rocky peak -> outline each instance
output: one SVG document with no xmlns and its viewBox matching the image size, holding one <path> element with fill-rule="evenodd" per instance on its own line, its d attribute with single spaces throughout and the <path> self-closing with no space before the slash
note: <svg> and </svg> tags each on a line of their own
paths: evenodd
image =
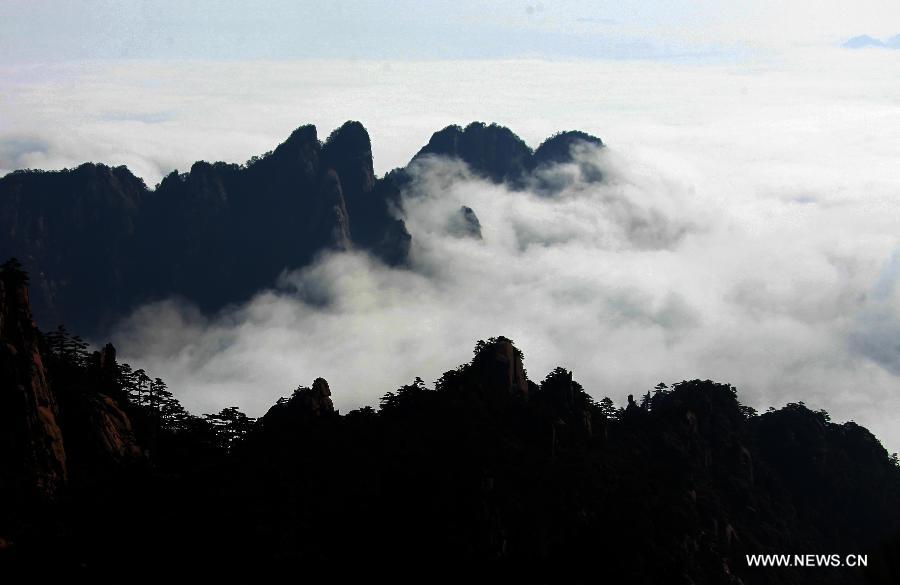
<svg viewBox="0 0 900 585">
<path fill-rule="evenodd" d="M 331 397 L 331 392 L 327 381 L 322 378 L 316 378 L 311 387 L 298 387 L 292 394 L 290 398 L 280 400 L 261 418 L 264 428 L 277 431 L 293 427 L 296 422 L 313 420 L 331 416 L 336 414 Z"/>
<path fill-rule="evenodd" d="M 271 158 L 272 160 L 296 169 L 305 177 L 311 180 L 318 174 L 320 161 L 321 147 L 317 135 L 317 128 L 313 125 L 305 125 L 294 130 L 288 138 L 273 151 Z"/>
<path fill-rule="evenodd" d="M 82 183 L 87 183 L 96 192 L 100 192 L 104 189 L 112 190 L 117 195 L 132 198 L 138 198 L 143 195 L 146 187 L 142 179 L 137 177 L 125 166 L 111 167 L 101 163 L 84 163 L 71 171 L 60 171 L 61 174 L 70 173 L 72 179 Z"/>
<path fill-rule="evenodd" d="M 427 145 L 418 152 L 413 160 L 428 155 L 434 155 L 458 158 L 467 163 L 472 170 L 496 182 L 510 181 L 514 183 L 520 180 L 533 168 L 532 151 L 521 139 L 508 128 L 494 124 L 487 125 L 482 122 L 473 122 L 464 129 L 457 125 L 449 126 L 433 134 Z"/>
<path fill-rule="evenodd" d="M 498 390 L 504 394 L 518 399 L 527 400 L 529 395 L 529 386 L 522 360 L 522 352 L 515 347 L 510 339 L 503 336 L 491 339 L 477 347 L 477 353 L 472 363 L 473 372 L 484 385 L 490 388 Z"/>
<path fill-rule="evenodd" d="M 461 206 L 457 212 L 451 216 L 448 229 L 451 234 L 458 237 L 471 237 L 477 239 L 482 239 L 481 223 L 473 209 L 467 206 Z"/>
<path fill-rule="evenodd" d="M 562 368 L 558 368 L 550 373 L 547 377 L 540 385 L 540 389 L 554 409 L 560 412 L 573 412 L 575 409 L 575 389 L 572 372 Z"/>
<path fill-rule="evenodd" d="M 371 193 L 375 185 L 375 178 L 370 137 L 363 125 L 357 121 L 348 121 L 330 135 L 322 148 L 322 157 L 324 165 L 335 170 L 340 177 L 345 194 L 351 197 Z"/>
<path fill-rule="evenodd" d="M 229 304 L 243 301 L 274 282 L 283 270 L 305 267 L 324 249 L 367 250 L 393 266 L 407 262 L 412 239 L 403 221 L 403 189 L 411 175 L 400 169 L 379 180 L 375 179 L 370 136 L 361 123 L 349 120 L 320 144 L 315 125 L 297 127 L 272 153 L 251 159 L 246 165 L 198 162 L 186 173 L 172 172 L 152 192 L 126 168 L 87 163 L 69 171 L 16 171 L 0 179 L 0 248 L 20 258 L 34 277 L 31 300 L 40 324 L 46 328 L 62 323 L 90 338 L 103 338 L 116 321 L 147 300 L 182 295 L 203 310 L 213 312 Z M 576 143 L 602 144 L 601 140 L 581 132 L 566 132 L 549 139 L 534 153 L 511 129 L 475 121 L 467 126 L 448 126 L 434 135 L 415 157 L 434 155 L 459 158 L 480 176 L 518 188 L 528 186 L 550 195 L 572 182 L 572 172 L 533 172 L 542 162 L 564 160 Z M 463 207 L 448 227 L 457 235 L 477 238 L 480 228 L 475 212 Z M 602 178 L 600 171 L 579 160 L 582 180 Z"/>
<path fill-rule="evenodd" d="M 599 147 L 605 146 L 600 138 L 581 131 L 565 131 L 550 137 L 541 144 L 534 153 L 534 163 L 536 167 L 547 164 L 555 164 L 568 162 L 572 161 L 572 149 L 580 145 Z"/>
<path fill-rule="evenodd" d="M 335 410 L 331 398 L 331 392 L 327 381 L 321 377 L 315 379 L 311 388 L 301 388 L 296 391 L 289 401 L 289 405 L 302 412 L 316 417 L 334 414 Z"/>
<path fill-rule="evenodd" d="M 557 421 L 569 426 L 580 429 L 589 437 L 592 433 L 592 417 L 588 398 L 581 385 L 574 381 L 572 372 L 563 368 L 559 367 L 548 374 L 539 387 L 541 400 L 557 418 Z"/>
<path fill-rule="evenodd" d="M 210 206 L 218 208 L 228 204 L 228 195 L 221 176 L 211 164 L 205 161 L 196 161 L 192 166 L 186 180 L 187 190 L 186 195 L 204 207 L 200 208 L 207 212 Z"/>
</svg>

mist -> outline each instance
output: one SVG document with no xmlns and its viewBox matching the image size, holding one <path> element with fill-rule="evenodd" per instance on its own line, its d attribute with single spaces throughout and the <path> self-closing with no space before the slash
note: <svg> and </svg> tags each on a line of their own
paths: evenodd
<svg viewBox="0 0 900 585">
<path fill-rule="evenodd" d="M 122 324 L 114 340 L 135 363 L 165 375 L 189 409 L 208 412 L 233 403 L 259 416 L 280 396 L 321 376 L 329 380 L 337 407 L 343 410 L 376 404 L 380 396 L 420 376 L 430 384 L 445 371 L 469 360 L 475 340 L 503 334 L 514 339 L 525 354 L 530 378 L 540 381 L 556 365 L 571 369 L 590 394 L 623 403 L 626 394 L 641 394 L 657 384 L 697 378 L 735 383 L 744 402 L 759 409 L 797 401 L 828 410 L 836 420 L 852 419 L 868 426 L 889 446 L 900 442 L 892 424 L 900 357 L 895 340 L 900 329 L 892 243 L 883 212 L 830 194 L 727 201 L 720 193 L 686 181 L 681 170 L 614 147 L 577 149 L 575 163 L 542 169 L 523 191 L 477 179 L 462 162 L 430 157 L 411 166 L 413 181 L 404 194 L 405 219 L 414 240 L 409 268 L 389 268 L 362 253 L 328 254 L 306 269 L 284 273 L 277 284 L 248 303 L 208 318 L 174 300 L 144 307 Z M 482 238 L 461 235 L 455 224 L 462 205 L 473 209 L 481 223 Z"/>
<path fill-rule="evenodd" d="M 347 119 L 361 119 L 371 134 L 377 173 L 405 165 L 433 132 L 449 124 L 481 120 L 507 125 L 533 147 L 557 130 L 580 129 L 602 137 L 609 147 L 578 152 L 577 163 L 545 170 L 520 192 L 480 180 L 456 161 L 430 160 L 418 164 L 403 203 L 413 246 L 409 268 L 387 268 L 361 252 L 322 256 L 307 269 L 286 273 L 250 301 L 206 316 L 175 298 L 141 308 L 119 325 L 113 339 L 125 361 L 163 377 L 190 410 L 207 413 L 233 404 L 260 416 L 275 400 L 320 375 L 329 380 L 340 410 L 377 404 L 379 396 L 421 375 L 429 384 L 443 372 L 469 360 L 475 340 L 497 335 L 511 336 L 525 353 L 530 378 L 539 380 L 556 365 L 566 366 L 595 398 L 643 393 L 660 381 L 707 378 L 737 385 L 742 401 L 761 410 L 795 400 L 867 426 L 892 450 L 900 449 L 898 382 L 900 367 L 900 289 L 897 285 L 900 211 L 900 62 L 892 52 L 832 50 L 787 53 L 720 65 L 637 61 L 340 61 L 165 63 L 154 62 L 2 67 L 6 118 L 0 127 L 0 172 L 21 167 L 62 168 L 88 160 L 127 165 L 151 185 L 174 168 L 187 169 L 195 159 L 241 161 L 271 149 L 301 123 L 316 123 L 321 138 Z M 462 205 L 472 207 L 481 225 L 483 239 L 462 238 L 454 226 Z"/>
</svg>

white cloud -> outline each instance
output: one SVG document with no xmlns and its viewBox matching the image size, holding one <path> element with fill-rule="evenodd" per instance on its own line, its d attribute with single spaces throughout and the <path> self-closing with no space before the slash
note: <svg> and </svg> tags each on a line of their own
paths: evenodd
<svg viewBox="0 0 900 585">
<path fill-rule="evenodd" d="M 898 443 L 889 414 L 899 408 L 894 368 L 859 342 L 882 331 L 866 326 L 871 291 L 880 278 L 880 256 L 866 257 L 866 247 L 831 237 L 830 226 L 854 221 L 843 208 L 809 202 L 769 201 L 748 211 L 722 204 L 716 192 L 700 189 L 639 158 L 612 148 L 581 154 L 606 172 L 603 184 L 575 181 L 555 196 L 515 191 L 476 179 L 459 163 L 433 159 L 418 165 L 406 199 L 407 221 L 414 240 L 411 270 L 389 269 L 360 254 L 328 255 L 308 269 L 284 275 L 279 291 L 263 293 L 246 305 L 206 323 L 173 310 L 173 305 L 147 310 L 125 326 L 118 342 L 154 371 L 165 371 L 191 407 L 209 410 L 235 402 L 258 414 L 292 387 L 321 375 L 330 381 L 342 410 L 376 402 L 380 395 L 419 375 L 430 381 L 468 358 L 474 340 L 500 334 L 511 336 L 527 354 L 527 368 L 537 380 L 558 364 L 570 368 L 596 398 L 642 392 L 661 380 L 671 382 L 700 376 L 738 384 L 745 402 L 760 408 L 800 400 L 831 411 L 837 419 L 853 418 L 871 427 L 893 445 Z M 474 208 L 482 225 L 483 240 L 460 238 L 449 229 L 449 220 L 462 204 Z"/>
<path fill-rule="evenodd" d="M 574 369 L 576 376 L 595 396 L 636 394 L 659 382 L 701 377 L 734 383 L 746 402 L 759 408 L 799 400 L 869 426 L 893 449 L 900 448 L 896 427 L 900 318 L 892 259 L 900 237 L 900 179 L 894 171 L 900 156 L 900 62 L 892 53 L 795 52 L 772 60 L 721 66 L 676 66 L 642 62 L 323 62 L 166 65 L 101 64 L 54 69 L 6 68 L 1 88 L 9 116 L 0 128 L 0 165 L 70 166 L 86 158 L 129 164 L 151 183 L 174 166 L 185 170 L 194 159 L 242 160 L 271 148 L 301 122 L 315 122 L 322 136 L 348 118 L 362 120 L 372 134 L 378 172 L 404 164 L 436 128 L 477 119 L 507 124 L 533 146 L 557 130 L 576 127 L 600 135 L 611 146 L 593 159 L 609 177 L 602 186 L 575 180 L 555 199 L 487 184 L 448 163 L 421 169 L 407 206 L 414 243 L 412 271 L 387 269 L 360 255 L 329 256 L 305 271 L 285 275 L 280 288 L 222 315 L 204 317 L 174 302 L 142 309 L 115 340 L 126 358 L 166 378 L 191 409 L 208 411 L 235 403 L 258 415 L 279 396 L 322 375 L 330 381 L 340 409 L 373 403 L 383 393 L 420 375 L 429 380 L 469 358 L 475 339 L 503 333 L 517 340 L 536 379 L 558 364 Z M 482 225 L 483 243 L 447 235 L 448 217 L 462 205 L 473 207 Z"/>
</svg>

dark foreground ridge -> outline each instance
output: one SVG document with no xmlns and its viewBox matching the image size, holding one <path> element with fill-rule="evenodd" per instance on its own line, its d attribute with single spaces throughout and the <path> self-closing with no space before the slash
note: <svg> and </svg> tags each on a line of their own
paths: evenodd
<svg viewBox="0 0 900 585">
<path fill-rule="evenodd" d="M 472 361 L 444 374 L 432 390 L 419 380 L 383 396 L 379 409 L 364 408 L 341 415 L 334 408 L 328 383 L 320 378 L 282 399 L 256 422 L 233 408 L 200 418 L 186 413 L 161 380 L 117 362 L 111 345 L 92 353 L 64 330 L 41 335 L 32 323 L 25 272 L 11 261 L 0 275 L 0 571 L 108 573 L 119 577 L 156 571 L 171 575 L 244 569 L 289 571 L 295 577 L 346 582 L 350 573 L 413 578 L 418 582 L 723 584 L 756 583 L 898 583 L 900 468 L 871 433 L 852 422 L 838 424 L 799 403 L 761 414 L 741 405 L 732 386 L 699 380 L 658 387 L 619 409 L 608 398 L 595 403 L 566 369 L 556 368 L 538 384 L 528 378 L 520 351 L 503 336 L 477 343 Z M 869 568 L 748 568 L 745 554 L 867 554 Z"/>
<path fill-rule="evenodd" d="M 390 265 L 405 264 L 412 239 L 405 226 L 400 190 L 409 176 L 401 168 L 380 179 L 375 176 L 369 135 L 360 122 L 346 122 L 321 143 L 314 126 L 301 126 L 273 151 L 242 164 L 195 162 L 187 173 L 172 172 L 152 191 L 126 168 L 86 163 L 74 169 L 51 172 L 21 170 L 0 178 L 0 248 L 5 256 L 17 256 L 33 279 L 32 298 L 43 328 L 63 323 L 92 338 L 102 337 L 114 322 L 142 303 L 175 296 L 190 300 L 207 313 L 250 298 L 254 293 L 274 285 L 282 270 L 304 267 L 325 250 L 366 250 Z M 414 160 L 431 155 L 459 158 L 485 178 L 522 186 L 530 173 L 543 165 L 569 161 L 573 145 L 603 145 L 599 139 L 580 132 L 565 132 L 550 138 L 534 152 L 507 128 L 475 122 L 463 129 L 453 125 L 435 134 Z M 478 236 L 476 212 L 470 209 L 460 233 Z"/>
</svg>

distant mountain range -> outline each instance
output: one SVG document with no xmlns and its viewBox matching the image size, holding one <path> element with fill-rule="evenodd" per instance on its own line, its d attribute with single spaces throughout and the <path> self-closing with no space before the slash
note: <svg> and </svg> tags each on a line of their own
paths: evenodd
<svg viewBox="0 0 900 585">
<path fill-rule="evenodd" d="M 879 48 L 900 49 L 900 33 L 886 40 L 882 40 L 868 35 L 860 35 L 852 38 L 843 43 L 843 47 L 852 49 L 871 48 Z"/>
<path fill-rule="evenodd" d="M 171 172 L 153 191 L 126 168 L 90 163 L 62 171 L 15 171 L 0 179 L 0 247 L 5 257 L 16 256 L 32 277 L 32 303 L 40 325 L 46 328 L 62 323 L 88 337 L 101 336 L 114 322 L 143 302 L 174 296 L 186 298 L 206 312 L 248 299 L 253 293 L 273 285 L 282 270 L 304 267 L 322 250 L 367 250 L 391 266 L 405 263 L 412 238 L 405 226 L 400 190 L 408 180 L 407 169 L 398 169 L 381 178 L 374 176 L 370 136 L 361 123 L 350 120 L 321 142 L 313 125 L 301 126 L 273 151 L 242 164 L 195 162 L 187 173 Z M 434 134 L 413 160 L 432 154 L 461 159 L 475 172 L 490 180 L 521 187 L 538 166 L 569 160 L 571 146 L 579 141 L 602 146 L 600 139 L 582 132 L 560 132 L 534 151 L 508 128 L 476 122 L 464 127 L 450 126 Z M 460 214 L 473 234 L 478 224 L 477 211 L 465 207 Z"/>
</svg>

